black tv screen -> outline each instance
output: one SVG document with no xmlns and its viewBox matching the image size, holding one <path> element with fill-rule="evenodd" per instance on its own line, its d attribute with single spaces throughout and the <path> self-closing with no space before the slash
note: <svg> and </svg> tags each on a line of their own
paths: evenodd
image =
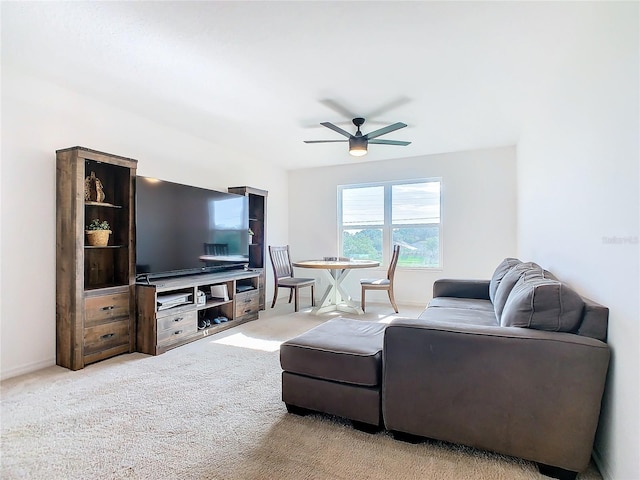
<svg viewBox="0 0 640 480">
<path fill-rule="evenodd" d="M 248 199 L 244 196 L 175 183 L 141 176 L 137 176 L 136 187 L 136 275 L 165 276 L 206 272 L 241 266 L 248 263 L 249 236 L 248 231 Z"/>
</svg>

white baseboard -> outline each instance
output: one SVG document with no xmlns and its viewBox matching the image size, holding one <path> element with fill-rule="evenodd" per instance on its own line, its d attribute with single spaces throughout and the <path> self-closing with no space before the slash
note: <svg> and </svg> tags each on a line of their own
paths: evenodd
<svg viewBox="0 0 640 480">
<path fill-rule="evenodd" d="M 56 364 L 55 358 L 52 359 L 35 362 L 29 364 L 2 370 L 0 373 L 0 380 L 5 380 L 21 375 L 34 372 L 38 370 L 52 366 Z"/>
</svg>

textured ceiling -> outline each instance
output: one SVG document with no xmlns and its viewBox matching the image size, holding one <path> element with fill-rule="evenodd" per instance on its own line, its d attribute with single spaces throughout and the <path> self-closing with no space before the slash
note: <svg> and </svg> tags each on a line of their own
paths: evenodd
<svg viewBox="0 0 640 480">
<path fill-rule="evenodd" d="M 2 61 L 16 63 L 38 75 L 101 100 L 254 157 L 267 159 L 290 169 L 362 161 L 348 155 L 345 143 L 304 144 L 302 140 L 341 139 L 338 134 L 318 124 L 328 120 L 352 132 L 351 115 L 367 117 L 364 133 L 401 120 L 409 126 L 381 138 L 413 141 L 408 147 L 370 145 L 365 161 L 404 157 L 517 143 L 528 104 L 551 84 L 566 60 L 565 54 L 589 33 L 590 6 L 582 3 L 457 2 L 2 2 Z"/>
</svg>

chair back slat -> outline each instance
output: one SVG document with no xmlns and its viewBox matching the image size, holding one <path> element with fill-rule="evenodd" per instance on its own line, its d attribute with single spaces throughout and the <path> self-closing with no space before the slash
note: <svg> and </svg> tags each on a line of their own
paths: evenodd
<svg viewBox="0 0 640 480">
<path fill-rule="evenodd" d="M 293 277 L 293 268 L 291 264 L 289 245 L 284 246 L 269 246 L 269 252 L 276 282 L 280 279 L 285 278 Z"/>
<path fill-rule="evenodd" d="M 387 275 L 387 279 L 391 282 L 392 282 L 395 274 L 396 267 L 398 262 L 400 250 L 400 245 L 394 245 L 391 261 L 388 270 Z"/>
<path fill-rule="evenodd" d="M 204 243 L 204 251 L 205 255 L 224 256 L 228 255 L 228 244 L 224 243 L 225 244 L 217 243 Z"/>
<path fill-rule="evenodd" d="M 369 279 L 361 280 L 361 308 L 364 313 L 365 309 L 365 294 L 367 290 L 386 290 L 389 296 L 389 299 L 395 312 L 399 312 L 394 295 L 394 277 L 400 254 L 400 245 L 394 245 L 391 258 L 387 272 L 387 278 L 388 282 L 373 282 Z"/>
</svg>

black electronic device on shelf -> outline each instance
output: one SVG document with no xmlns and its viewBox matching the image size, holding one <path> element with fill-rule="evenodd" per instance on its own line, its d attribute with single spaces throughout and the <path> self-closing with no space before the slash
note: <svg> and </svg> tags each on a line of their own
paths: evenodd
<svg viewBox="0 0 640 480">
<path fill-rule="evenodd" d="M 236 292 L 239 293 L 254 290 L 257 288 L 251 285 L 242 285 L 238 284 L 236 287 Z"/>
</svg>

